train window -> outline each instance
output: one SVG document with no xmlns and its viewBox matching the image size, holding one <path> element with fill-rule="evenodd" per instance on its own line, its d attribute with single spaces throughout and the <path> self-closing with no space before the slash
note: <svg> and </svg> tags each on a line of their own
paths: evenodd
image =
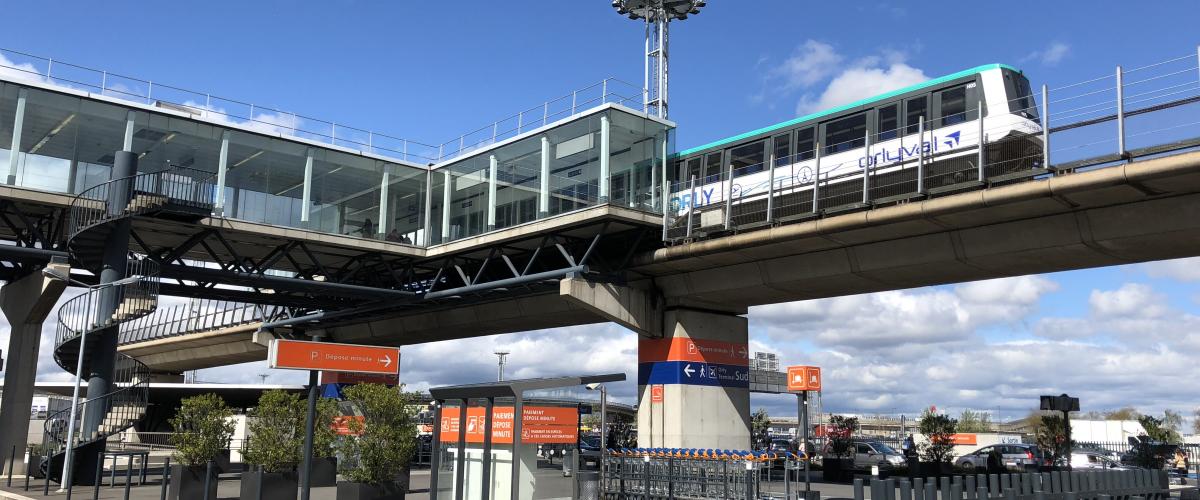
<svg viewBox="0 0 1200 500">
<path fill-rule="evenodd" d="M 919 120 L 922 116 L 927 122 L 929 118 L 928 107 L 928 98 L 925 96 L 909 99 L 906 103 L 905 123 L 906 127 L 906 134 L 917 134 L 919 130 Z M 926 129 L 930 125 L 926 122 Z"/>
<path fill-rule="evenodd" d="M 790 142 L 791 136 L 790 132 L 785 134 L 778 135 L 773 138 L 774 166 L 783 166 L 791 163 L 791 146 Z"/>
<path fill-rule="evenodd" d="M 967 90 L 965 86 L 960 86 L 945 90 L 938 93 L 940 104 L 940 108 L 939 119 L 936 125 L 940 127 L 952 125 L 967 121 Z"/>
<path fill-rule="evenodd" d="M 808 127 L 797 131 L 796 157 L 796 161 L 802 161 L 814 158 L 815 143 L 814 128 Z"/>
<path fill-rule="evenodd" d="M 887 140 L 896 138 L 898 134 L 899 123 L 898 104 L 894 104 L 879 108 L 877 109 L 878 122 L 878 136 L 879 140 Z"/>
<path fill-rule="evenodd" d="M 1006 72 L 1005 77 L 1011 84 L 1011 94 L 1010 107 L 1012 112 L 1026 117 L 1030 119 L 1038 119 L 1038 112 L 1036 103 L 1034 100 L 1031 87 L 1027 78 L 1020 74 L 1015 74 Z"/>
<path fill-rule="evenodd" d="M 863 147 L 867 128 L 867 114 L 864 112 L 825 124 L 824 149 L 825 154 L 832 154 Z"/>
<path fill-rule="evenodd" d="M 746 175 L 757 172 L 762 171 L 765 157 L 766 140 L 737 147 L 730 150 L 730 167 L 732 168 L 734 176 Z"/>
<path fill-rule="evenodd" d="M 687 160 L 686 166 L 686 170 L 683 174 L 683 177 L 679 180 L 685 183 L 690 182 L 691 177 L 701 178 L 702 173 L 701 170 L 702 158 L 698 156 Z"/>
<path fill-rule="evenodd" d="M 702 183 L 706 184 L 719 181 L 721 177 L 722 157 L 723 152 L 720 151 L 707 154 L 705 161 L 705 171 Z"/>
</svg>

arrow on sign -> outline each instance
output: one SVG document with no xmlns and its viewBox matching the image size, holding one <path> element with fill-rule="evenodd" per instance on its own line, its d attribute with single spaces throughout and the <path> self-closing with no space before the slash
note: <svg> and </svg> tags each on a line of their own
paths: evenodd
<svg viewBox="0 0 1200 500">
<path fill-rule="evenodd" d="M 686 376 L 690 378 L 694 372 L 695 371 L 691 368 L 691 364 L 690 363 L 686 365 L 685 366 L 683 370 L 683 371 Z"/>
<path fill-rule="evenodd" d="M 381 360 L 384 364 L 385 368 L 390 366 L 391 362 L 392 364 L 392 358 L 391 360 L 390 355 L 385 355 L 383 359 Z"/>
</svg>

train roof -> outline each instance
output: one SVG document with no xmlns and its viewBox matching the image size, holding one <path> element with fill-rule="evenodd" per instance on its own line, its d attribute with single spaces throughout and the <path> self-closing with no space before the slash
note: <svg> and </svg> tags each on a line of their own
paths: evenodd
<svg viewBox="0 0 1200 500">
<path fill-rule="evenodd" d="M 840 106 L 807 115 L 719 140 L 678 152 L 677 156 L 681 157 L 697 152 L 735 142 L 744 139 L 826 116 L 850 109 L 884 100 L 895 96 L 930 87 L 992 69 L 1008 69 L 1012 71 L 1021 72 L 1016 68 L 1003 64 L 996 63 L 979 66 L 940 77 L 920 83 Z"/>
</svg>

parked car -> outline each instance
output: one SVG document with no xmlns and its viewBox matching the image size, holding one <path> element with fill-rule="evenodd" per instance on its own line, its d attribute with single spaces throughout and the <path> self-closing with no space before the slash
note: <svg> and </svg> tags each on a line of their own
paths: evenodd
<svg viewBox="0 0 1200 500">
<path fill-rule="evenodd" d="M 904 465 L 905 461 L 903 456 L 900 452 L 881 442 L 875 441 L 857 441 L 853 444 L 855 453 L 854 456 L 854 462 L 855 468 L 863 470 L 869 469 L 873 466 L 878 466 L 883 469 Z"/>
<path fill-rule="evenodd" d="M 969 471 L 976 469 L 986 469 L 988 465 L 988 457 L 994 449 L 1000 451 L 1002 464 L 1008 469 L 1035 470 L 1043 464 L 1042 454 L 1037 445 L 1029 444 L 999 444 L 984 447 L 958 458 L 953 464 L 957 467 Z"/>
<path fill-rule="evenodd" d="M 1121 464 L 1118 460 L 1114 459 L 1106 454 L 1093 451 L 1073 451 L 1071 455 L 1070 464 L 1073 470 L 1132 470 L 1138 468 Z"/>
<path fill-rule="evenodd" d="M 1073 451 L 1099 454 L 1108 458 L 1114 461 L 1121 461 L 1121 453 L 1094 443 L 1083 443 L 1075 445 Z"/>
</svg>

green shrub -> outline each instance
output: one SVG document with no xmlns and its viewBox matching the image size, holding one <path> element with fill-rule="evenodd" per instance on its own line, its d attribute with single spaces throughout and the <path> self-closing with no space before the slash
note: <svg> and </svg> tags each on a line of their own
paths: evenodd
<svg viewBox="0 0 1200 500">
<path fill-rule="evenodd" d="M 351 419 L 348 426 L 353 434 L 340 441 L 340 448 L 344 456 L 356 458 L 357 466 L 343 471 L 350 481 L 364 483 L 379 484 L 393 481 L 402 469 L 406 467 L 416 448 L 417 429 L 413 413 L 408 407 L 413 395 L 404 393 L 398 388 L 391 388 L 378 384 L 359 384 L 343 390 L 344 398 L 363 416 L 362 421 Z"/>
<path fill-rule="evenodd" d="M 335 420 L 340 414 L 337 400 L 320 397 L 317 401 L 317 409 L 314 427 L 314 441 L 313 456 L 318 458 L 335 456 L 336 450 L 336 443 L 339 437 L 334 426 Z M 306 419 L 306 415 L 301 419 Z"/>
<path fill-rule="evenodd" d="M 260 397 L 257 406 L 250 415 L 247 425 L 249 436 L 244 453 L 246 463 L 259 466 L 267 472 L 279 472 L 291 470 L 299 463 L 304 439 L 305 405 L 298 395 L 280 390 L 265 391 Z"/>
<path fill-rule="evenodd" d="M 176 449 L 173 456 L 177 463 L 187 466 L 201 466 L 216 458 L 219 453 L 226 448 L 233 433 L 235 425 L 231 418 L 234 412 L 219 395 L 209 393 L 183 399 L 177 413 L 170 421 L 174 429 L 169 441 Z"/>
<path fill-rule="evenodd" d="M 942 414 L 936 414 L 927 410 L 922 416 L 918 425 L 919 431 L 926 437 L 927 442 L 921 443 L 919 447 L 921 458 L 927 462 L 948 463 L 953 459 L 953 436 L 956 432 L 957 420 Z"/>
<path fill-rule="evenodd" d="M 840 415 L 831 415 L 826 431 L 829 442 L 829 451 L 832 456 L 836 458 L 852 458 L 854 453 L 854 448 L 853 444 L 854 435 L 859 429 L 860 424 L 857 417 L 848 417 Z"/>
</svg>

